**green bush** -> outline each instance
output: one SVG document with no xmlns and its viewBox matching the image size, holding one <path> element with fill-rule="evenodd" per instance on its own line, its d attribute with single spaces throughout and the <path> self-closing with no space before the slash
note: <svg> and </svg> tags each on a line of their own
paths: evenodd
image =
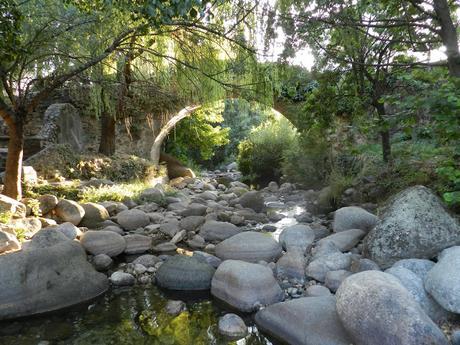
<svg viewBox="0 0 460 345">
<path fill-rule="evenodd" d="M 295 130 L 288 120 L 282 118 L 278 120 L 266 121 L 251 132 L 246 140 L 242 141 L 239 146 L 238 163 L 239 168 L 247 182 L 260 185 L 264 185 L 271 181 L 279 181 L 282 175 L 282 171 L 283 157 L 286 150 L 290 149 L 295 142 L 297 134 Z"/>
<path fill-rule="evenodd" d="M 331 170 L 331 166 L 332 154 L 329 143 L 321 135 L 313 133 L 303 133 L 294 140 L 291 146 L 286 149 L 283 154 L 282 173 L 287 181 L 296 183 L 305 188 L 317 188 L 324 185 Z"/>
</svg>

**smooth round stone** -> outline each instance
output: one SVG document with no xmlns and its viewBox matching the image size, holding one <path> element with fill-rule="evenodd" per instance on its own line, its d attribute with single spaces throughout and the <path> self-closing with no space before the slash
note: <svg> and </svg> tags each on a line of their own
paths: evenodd
<svg viewBox="0 0 460 345">
<path fill-rule="evenodd" d="M 81 238 L 80 242 L 87 252 L 93 255 L 105 254 L 111 257 L 116 256 L 120 254 L 125 250 L 126 246 L 126 242 L 124 238 L 120 235 L 114 232 L 100 230 L 102 231 L 89 231 L 85 232 Z"/>
<path fill-rule="evenodd" d="M 147 226 L 150 222 L 149 216 L 144 212 L 140 210 L 136 209 L 126 210 L 121 212 L 117 214 L 117 222 L 120 226 L 129 231 L 135 230 L 138 228 Z"/>
<path fill-rule="evenodd" d="M 321 285 L 311 285 L 313 286 L 309 286 L 306 290 L 306 294 L 309 298 L 310 297 L 328 296 L 332 295 L 330 290 L 326 287 Z"/>
<path fill-rule="evenodd" d="M 34 235 L 30 241 L 24 244 L 24 250 L 29 251 L 53 246 L 59 243 L 69 241 L 69 238 L 59 231 L 54 228 L 46 228 L 39 231 Z"/>
<path fill-rule="evenodd" d="M 275 261 L 282 255 L 282 249 L 280 244 L 269 235 L 251 231 L 246 231 L 231 237 L 216 245 L 216 249 L 215 250 L 216 256 L 223 260 L 231 259 L 252 262 L 264 261 L 269 262 Z"/>
<path fill-rule="evenodd" d="M 427 274 L 425 281 L 425 288 L 443 308 L 453 313 L 460 314 L 460 262 L 460 246 L 455 246 L 445 250 L 438 256 L 439 260 Z"/>
<path fill-rule="evenodd" d="M 211 280 L 216 270 L 210 265 L 195 258 L 181 255 L 177 255 L 169 258 L 161 265 L 157 272 L 156 276 L 157 284 L 161 287 L 172 290 L 183 290 L 187 291 L 196 290 L 208 290 L 211 286 Z"/>
<path fill-rule="evenodd" d="M 126 242 L 126 247 L 124 251 L 127 254 L 136 254 L 143 253 L 151 249 L 152 243 L 152 238 L 150 237 L 138 234 L 132 234 L 124 236 L 124 238 Z"/>
<path fill-rule="evenodd" d="M 307 225 L 299 224 L 295 224 L 297 225 L 290 226 L 284 229 L 281 233 L 279 237 L 279 241 L 284 249 L 288 251 L 292 249 L 299 249 L 303 252 L 309 251 L 312 245 L 315 238 L 315 235 L 312 229 Z"/>
<path fill-rule="evenodd" d="M 349 251 L 358 244 L 361 239 L 366 235 L 365 231 L 358 229 L 352 229 L 346 230 L 341 232 L 335 233 L 320 240 L 320 242 L 331 241 L 340 251 L 344 252 Z"/>
<path fill-rule="evenodd" d="M 240 311 L 247 312 L 252 312 L 257 310 L 261 307 L 282 301 L 284 298 L 284 293 L 274 277 L 271 269 L 265 266 L 260 265 L 237 260 L 225 260 L 218 268 L 212 280 L 211 294 L 215 297 Z"/>
<path fill-rule="evenodd" d="M 223 335 L 228 337 L 237 339 L 238 338 L 244 338 L 247 334 L 247 327 L 242 319 L 238 315 L 229 313 L 219 318 L 218 325 L 219 332 Z"/>
<path fill-rule="evenodd" d="M 101 205 L 94 203 L 87 203 L 80 205 L 84 208 L 85 213 L 80 223 L 80 226 L 89 227 L 87 228 L 94 229 L 100 226 L 98 225 L 109 218 L 109 214 L 107 210 Z"/>
<path fill-rule="evenodd" d="M 39 207 L 42 215 L 46 215 L 56 207 L 58 203 L 58 200 L 56 196 L 52 195 L 42 195 L 38 197 L 39 203 Z"/>
<path fill-rule="evenodd" d="M 81 232 L 80 231 L 75 225 L 69 222 L 65 222 L 53 228 L 59 231 L 67 237 L 72 240 L 78 237 Z"/>
<path fill-rule="evenodd" d="M 341 208 L 335 211 L 334 215 L 334 219 L 333 228 L 334 232 L 341 232 L 346 230 L 355 229 L 360 229 L 368 233 L 372 228 L 374 228 L 378 221 L 378 218 L 374 215 L 362 208 L 354 206 L 350 206 Z"/>
<path fill-rule="evenodd" d="M 54 210 L 57 216 L 64 222 L 69 222 L 77 226 L 81 221 L 85 214 L 85 209 L 76 202 L 71 200 L 62 199 L 58 203 Z"/>
<path fill-rule="evenodd" d="M 304 345 L 349 345 L 353 343 L 343 327 L 336 312 L 336 301 L 334 296 L 311 297 L 306 297 L 274 304 L 260 311 L 256 314 L 255 319 L 258 328 L 266 332 L 284 343 Z"/>
<path fill-rule="evenodd" d="M 125 286 L 134 285 L 135 283 L 135 277 L 131 274 L 119 271 L 116 272 L 115 272 L 110 276 L 110 280 L 113 285 L 120 286 Z"/>
<path fill-rule="evenodd" d="M 93 261 L 92 260 L 93 265 L 97 271 L 104 271 L 106 270 L 112 265 L 113 261 L 108 255 L 104 254 L 101 254 L 94 256 Z"/>
<path fill-rule="evenodd" d="M 205 240 L 210 241 L 221 241 L 229 238 L 241 232 L 239 228 L 233 224 L 226 222 L 221 222 L 213 220 L 207 220 L 203 225 L 199 233 Z"/>
<path fill-rule="evenodd" d="M 352 275 L 343 281 L 336 294 L 338 315 L 344 327 L 348 332 L 356 344 L 369 345 L 416 345 L 425 344 L 448 345 L 447 339 L 439 328 L 425 313 L 409 292 L 400 282 L 397 278 L 389 274 L 377 271 L 366 271 Z"/>
</svg>

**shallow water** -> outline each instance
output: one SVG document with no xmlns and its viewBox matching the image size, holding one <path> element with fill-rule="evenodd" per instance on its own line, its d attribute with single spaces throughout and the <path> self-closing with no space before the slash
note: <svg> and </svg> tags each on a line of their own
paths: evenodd
<svg viewBox="0 0 460 345">
<path fill-rule="evenodd" d="M 104 296 L 90 305 L 82 306 L 60 313 L 25 319 L 17 321 L 0 323 L 0 344 L 5 345 L 108 345 L 194 345 L 217 344 L 254 345 L 268 345 L 273 344 L 257 331 L 256 327 L 252 325 L 248 327 L 249 334 L 246 338 L 234 341 L 225 338 L 218 333 L 217 325 L 219 316 L 223 315 L 226 311 L 208 298 L 186 300 L 188 310 L 175 317 L 167 314 L 164 309 L 168 296 L 157 288 L 154 286 L 117 289 L 110 291 Z M 245 319 L 247 326 L 252 323 L 251 317 Z"/>
<path fill-rule="evenodd" d="M 7 322 L 0 322 L 0 345 L 206 345 L 210 344 L 219 345 L 274 345 L 256 329 L 251 316 L 243 316 L 248 327 L 248 335 L 243 339 L 231 340 L 220 335 L 218 331 L 218 318 L 228 312 L 235 312 L 213 301 L 209 294 L 197 296 L 192 294 L 172 295 L 153 286 L 146 287 L 139 286 L 127 288 L 119 288 L 111 290 L 92 304 L 72 308 L 62 312 Z M 268 212 L 279 213 L 285 217 L 281 220 L 270 224 L 276 226 L 277 230 L 270 234 L 277 240 L 283 228 L 297 223 L 294 217 L 303 212 L 304 208 L 298 206 L 288 207 L 278 204 L 272 208 L 268 205 Z M 188 310 L 175 317 L 171 316 L 164 311 L 168 299 L 179 299 L 186 302 Z"/>
</svg>

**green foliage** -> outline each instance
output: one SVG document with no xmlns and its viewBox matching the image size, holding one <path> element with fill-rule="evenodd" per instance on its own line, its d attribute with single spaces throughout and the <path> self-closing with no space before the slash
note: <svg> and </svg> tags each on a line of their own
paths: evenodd
<svg viewBox="0 0 460 345">
<path fill-rule="evenodd" d="M 240 170 L 248 182 L 263 185 L 271 181 L 279 181 L 282 174 L 282 169 L 283 157 L 286 150 L 290 149 L 295 142 L 296 138 L 296 132 L 292 125 L 288 120 L 283 118 L 276 120 L 266 121 L 252 131 L 246 140 L 242 141 L 239 146 L 238 165 Z"/>
<path fill-rule="evenodd" d="M 200 162 L 210 160 L 213 156 L 216 148 L 225 145 L 229 142 L 228 136 L 229 128 L 223 128 L 219 125 L 223 120 L 221 113 L 221 103 L 219 102 L 200 109 L 196 111 L 190 116 L 182 120 L 176 127 L 173 132 L 169 137 L 166 143 L 166 151 L 176 157 L 180 160 L 185 161 L 190 160 Z"/>
<path fill-rule="evenodd" d="M 149 180 L 156 177 L 165 175 L 165 170 L 155 166 L 148 160 L 132 155 L 116 155 L 112 157 L 107 157 L 103 155 L 85 154 L 79 154 L 74 152 L 69 146 L 63 145 L 56 145 L 43 151 L 30 162 L 41 177 L 46 179 L 64 177 L 64 178 L 88 180 L 92 178 L 106 179 L 123 182 L 135 180 Z"/>
<path fill-rule="evenodd" d="M 0 223 L 3 224 L 7 224 L 11 220 L 13 215 L 11 211 L 2 211 L 4 210 L 0 211 Z"/>
<path fill-rule="evenodd" d="M 294 140 L 293 144 L 284 151 L 282 169 L 283 174 L 288 181 L 296 183 L 306 188 L 317 188 L 324 185 L 330 172 L 332 152 L 330 148 L 330 144 L 326 141 L 324 136 L 319 132 L 313 130 L 307 133 L 302 133 Z"/>
<path fill-rule="evenodd" d="M 80 184 L 80 181 L 77 180 L 73 181 L 67 181 L 66 183 L 58 184 L 53 184 L 45 183 L 32 186 L 28 186 L 28 188 L 24 190 L 24 196 L 30 198 L 37 198 L 41 195 L 50 194 L 55 196 L 60 199 L 62 198 L 72 200 L 79 200 L 81 189 L 79 188 Z"/>
</svg>

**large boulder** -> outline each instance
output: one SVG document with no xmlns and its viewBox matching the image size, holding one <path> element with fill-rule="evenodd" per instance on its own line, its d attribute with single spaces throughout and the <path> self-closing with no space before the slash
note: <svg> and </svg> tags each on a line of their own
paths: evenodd
<svg viewBox="0 0 460 345">
<path fill-rule="evenodd" d="M 85 211 L 84 216 L 80 222 L 80 226 L 89 227 L 87 228 L 93 229 L 97 228 L 101 223 L 109 218 L 109 214 L 107 210 L 101 205 L 94 203 L 86 203 L 81 205 Z"/>
<path fill-rule="evenodd" d="M 425 259 L 403 259 L 398 261 L 391 267 L 402 267 L 407 269 L 411 271 L 417 275 L 424 282 L 429 271 L 433 268 L 435 264 L 433 261 Z"/>
<path fill-rule="evenodd" d="M 149 216 L 144 212 L 140 210 L 135 209 L 126 210 L 121 212 L 117 214 L 117 223 L 126 230 L 130 231 L 135 230 L 139 228 L 147 226 L 150 222 Z"/>
<path fill-rule="evenodd" d="M 444 249 L 460 243 L 460 227 L 458 223 L 444 208 L 439 198 L 424 186 L 415 186 L 399 193 L 391 200 L 385 209 L 381 221 L 368 235 L 364 241 L 363 254 L 376 262 L 383 268 L 387 268 L 400 259 L 411 258 L 432 258 Z"/>
<path fill-rule="evenodd" d="M 126 243 L 126 246 L 124 252 L 127 254 L 138 254 L 146 252 L 151 249 L 152 245 L 152 237 L 147 236 L 138 234 L 131 234 L 123 237 Z"/>
<path fill-rule="evenodd" d="M 288 227 L 284 229 L 281 233 L 279 237 L 279 241 L 283 248 L 288 251 L 292 249 L 300 249 L 304 253 L 310 250 L 314 240 L 315 240 L 315 234 L 313 230 L 307 225 L 300 224 L 296 224 Z"/>
<path fill-rule="evenodd" d="M 313 297 L 306 297 L 284 302 L 274 304 L 258 312 L 255 317 L 255 321 L 259 329 L 260 329 L 277 339 L 291 345 L 348 345 L 352 343 L 348 335 L 344 329 L 338 317 L 336 309 L 336 301 L 334 296 L 330 295 L 329 296 Z"/>
<path fill-rule="evenodd" d="M 233 224 L 226 222 L 221 222 L 213 220 L 209 220 L 204 223 L 199 233 L 205 240 L 210 241 L 222 241 L 227 239 L 241 232 L 239 228 Z"/>
<path fill-rule="evenodd" d="M 104 293 L 108 287 L 108 281 L 105 275 L 97 272 L 87 261 L 85 252 L 78 242 L 69 240 L 61 242 L 49 247 L 26 251 L 22 251 L 0 256 L 0 320 L 33 315 L 61 309 L 73 305 L 88 301 Z"/>
<path fill-rule="evenodd" d="M 455 313 L 460 314 L 460 263 L 460 246 L 456 246 L 444 250 L 439 257 L 439 261 L 434 266 L 427 274 L 425 282 L 425 288 L 444 309 Z"/>
<path fill-rule="evenodd" d="M 409 292 L 400 282 L 397 278 L 389 274 L 377 271 L 367 271 L 352 275 L 345 280 L 339 288 L 336 295 L 337 301 L 337 311 L 342 324 L 357 345 L 416 345 L 425 344 L 448 345 L 448 342 L 442 332 L 436 325 L 425 313 Z"/>
<path fill-rule="evenodd" d="M 25 242 L 24 246 L 24 250 L 34 250 L 42 248 L 46 248 L 57 244 L 62 242 L 69 241 L 69 238 L 61 232 L 55 228 L 46 228 L 37 232 L 32 238 L 30 242 Z"/>
<path fill-rule="evenodd" d="M 394 267 L 394 266 L 384 271 L 396 277 L 401 283 L 411 294 L 414 299 L 419 303 L 421 307 L 430 318 L 436 323 L 444 321 L 448 318 L 448 314 L 426 291 L 424 287 L 424 283 L 422 279 L 413 272 L 403 267 Z"/>
<path fill-rule="evenodd" d="M 367 232 L 374 228 L 378 221 L 378 218 L 364 209 L 354 206 L 340 208 L 334 212 L 333 232 L 339 232 L 352 229 L 359 229 L 363 230 Z"/>
<path fill-rule="evenodd" d="M 75 225 L 79 225 L 85 214 L 85 209 L 76 202 L 71 200 L 61 199 L 58 203 L 54 210 L 57 216 L 64 222 L 69 222 Z"/>
<path fill-rule="evenodd" d="M 237 260 L 226 260 L 218 268 L 212 280 L 211 287 L 211 292 L 213 296 L 233 307 L 243 312 L 253 312 L 265 305 L 269 305 L 283 300 L 284 294 L 274 277 L 271 269 L 265 266 Z"/>
<path fill-rule="evenodd" d="M 256 212 L 259 213 L 263 211 L 265 206 L 264 204 L 264 200 L 261 192 L 257 191 L 250 191 L 245 193 L 239 198 L 238 203 L 243 207 L 252 209 Z"/>
<path fill-rule="evenodd" d="M 282 250 L 281 245 L 269 235 L 251 231 L 249 231 L 240 233 L 229 238 L 216 245 L 215 252 L 217 257 L 223 260 L 231 259 L 252 262 L 264 261 L 269 262 L 276 261 L 281 256 Z"/>
<path fill-rule="evenodd" d="M 124 238 L 120 235 L 114 232 L 110 231 L 105 231 L 102 230 L 98 231 L 88 231 L 83 234 L 80 241 L 82 246 L 92 255 L 105 254 L 111 257 L 116 256 L 120 254 L 125 250 L 126 246 L 126 242 Z"/>
<path fill-rule="evenodd" d="M 161 287 L 172 290 L 183 290 L 187 291 L 200 290 L 208 290 L 211 286 L 211 280 L 216 270 L 209 264 L 192 257 L 180 255 L 176 255 L 169 258 L 161 265 L 157 272 L 156 277 L 157 284 Z"/>
</svg>

